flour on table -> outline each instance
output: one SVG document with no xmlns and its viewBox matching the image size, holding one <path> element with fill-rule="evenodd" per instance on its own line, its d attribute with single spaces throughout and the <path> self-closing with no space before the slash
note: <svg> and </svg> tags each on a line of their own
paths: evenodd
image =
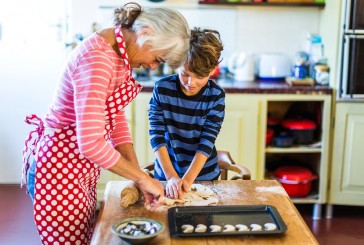
<svg viewBox="0 0 364 245">
<path fill-rule="evenodd" d="M 288 196 L 286 192 L 282 187 L 277 187 L 277 186 L 275 187 L 258 187 L 257 186 L 256 191 L 261 192 L 268 192 L 284 195 Z"/>
</svg>

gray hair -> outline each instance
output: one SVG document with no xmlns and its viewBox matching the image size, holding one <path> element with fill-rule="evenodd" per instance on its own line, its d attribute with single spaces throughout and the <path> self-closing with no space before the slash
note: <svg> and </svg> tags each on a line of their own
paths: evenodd
<svg viewBox="0 0 364 245">
<path fill-rule="evenodd" d="M 137 14 L 133 16 L 133 9 L 130 15 L 133 19 L 129 19 L 129 11 L 125 9 L 125 5 L 123 9 L 116 9 L 114 23 L 117 25 L 121 25 L 133 31 L 137 34 L 137 43 L 139 46 L 150 45 L 152 50 L 162 51 L 166 51 L 166 54 L 162 57 L 171 68 L 177 68 L 183 65 L 186 60 L 189 48 L 190 36 L 190 29 L 186 20 L 180 12 L 176 10 L 168 8 L 147 8 L 137 11 Z M 128 22 L 127 26 L 124 22 Z"/>
</svg>

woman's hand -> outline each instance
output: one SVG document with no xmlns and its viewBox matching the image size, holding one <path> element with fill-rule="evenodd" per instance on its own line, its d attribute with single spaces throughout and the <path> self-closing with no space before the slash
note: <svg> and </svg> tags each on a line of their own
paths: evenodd
<svg viewBox="0 0 364 245">
<path fill-rule="evenodd" d="M 164 188 L 162 184 L 157 180 L 150 177 L 149 175 L 145 174 L 143 177 L 136 181 L 136 184 L 138 188 L 142 193 L 144 198 L 144 205 L 146 205 L 150 204 L 152 208 L 157 207 L 162 204 L 164 204 Z"/>
</svg>

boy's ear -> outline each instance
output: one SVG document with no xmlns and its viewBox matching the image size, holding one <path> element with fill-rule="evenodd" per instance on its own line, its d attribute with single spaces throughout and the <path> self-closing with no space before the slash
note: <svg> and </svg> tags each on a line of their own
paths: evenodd
<svg viewBox="0 0 364 245">
<path fill-rule="evenodd" d="M 210 77 L 215 74 L 216 70 L 217 68 L 218 70 L 218 66 L 215 66 L 214 69 L 213 68 L 209 74 L 209 78 Z"/>
</svg>

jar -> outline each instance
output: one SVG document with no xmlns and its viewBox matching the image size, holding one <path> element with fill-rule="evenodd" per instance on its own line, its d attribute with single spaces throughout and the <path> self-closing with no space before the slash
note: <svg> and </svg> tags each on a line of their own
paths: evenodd
<svg viewBox="0 0 364 245">
<path fill-rule="evenodd" d="M 314 67 L 314 71 L 315 75 L 314 76 L 315 82 L 321 85 L 328 85 L 329 83 L 329 67 L 325 64 L 316 64 Z"/>
</svg>

